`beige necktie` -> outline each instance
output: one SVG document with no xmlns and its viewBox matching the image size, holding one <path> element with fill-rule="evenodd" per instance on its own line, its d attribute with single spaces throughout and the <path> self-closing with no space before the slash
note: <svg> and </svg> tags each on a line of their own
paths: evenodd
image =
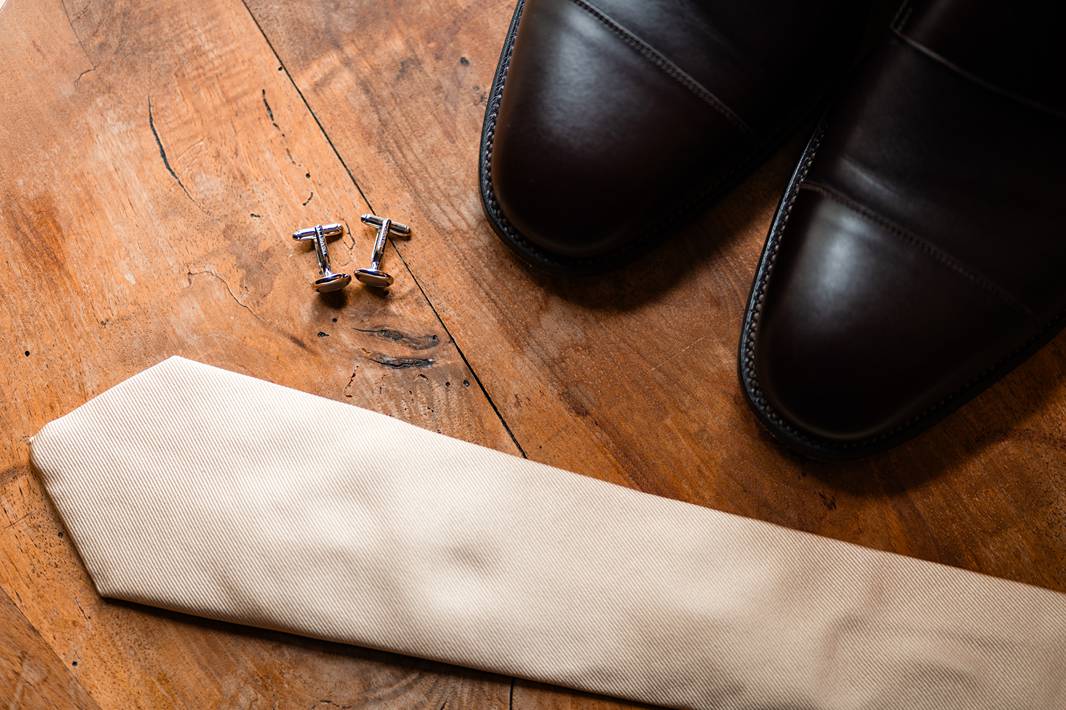
<svg viewBox="0 0 1066 710">
<path fill-rule="evenodd" d="M 428 432 L 388 417 L 179 358 L 172 358 L 131 378 L 42 429 L 32 442 L 32 457 L 101 595 L 203 616 L 402 653 L 656 704 L 729 710 L 1063 710 L 1066 706 L 1066 595 L 863 548 L 618 487 Z"/>
</svg>

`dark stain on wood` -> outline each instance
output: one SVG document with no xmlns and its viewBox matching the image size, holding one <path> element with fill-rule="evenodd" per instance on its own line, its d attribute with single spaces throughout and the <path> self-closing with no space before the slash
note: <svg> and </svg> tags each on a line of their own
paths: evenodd
<svg viewBox="0 0 1066 710">
<path fill-rule="evenodd" d="M 391 369 L 427 368 L 432 366 L 434 362 L 433 358 L 405 357 L 403 356 L 393 356 L 378 352 L 363 350 L 364 354 L 367 359 L 375 363 Z"/>
<path fill-rule="evenodd" d="M 439 336 L 435 334 L 419 335 L 411 335 L 398 330 L 385 327 L 367 328 L 352 328 L 358 332 L 368 334 L 386 340 L 399 343 L 408 347 L 413 350 L 426 350 L 436 347 L 439 343 Z"/>
<path fill-rule="evenodd" d="M 262 101 L 267 115 L 274 128 L 280 131 L 280 127 L 276 121 L 275 116 L 266 94 L 265 88 L 261 90 Z"/>
</svg>

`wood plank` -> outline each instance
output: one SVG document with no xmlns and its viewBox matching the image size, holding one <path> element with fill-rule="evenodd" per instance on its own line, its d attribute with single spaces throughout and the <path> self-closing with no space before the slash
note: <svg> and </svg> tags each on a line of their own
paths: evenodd
<svg viewBox="0 0 1066 710">
<path fill-rule="evenodd" d="M 855 464 L 827 465 L 795 460 L 767 441 L 743 401 L 735 373 L 741 313 L 767 227 L 800 143 L 782 151 L 732 195 L 645 262 L 602 279 L 570 280 L 534 276 L 516 264 L 492 235 L 477 201 L 476 154 L 486 95 L 512 6 L 511 0 L 457 0 L 289 4 L 272 0 L 247 0 L 250 9 L 368 197 L 378 209 L 412 221 L 429 237 L 398 246 L 524 449 L 533 458 L 669 496 L 871 546 L 1066 591 L 1066 525 L 1066 378 L 1066 337 L 1058 338 L 1020 369 L 931 432 L 890 453 Z"/>
<path fill-rule="evenodd" d="M 309 289 L 315 259 L 288 237 L 292 229 L 330 220 L 347 220 L 357 231 L 331 247 L 336 267 L 351 271 L 369 254 L 372 235 L 356 223 L 366 206 L 241 2 L 212 0 L 142 3 L 87 0 L 7 0 L 0 16 L 0 264 L 0 399 L 7 405 L 0 412 L 0 586 L 59 659 L 77 666 L 77 679 L 103 707 L 442 706 L 504 707 L 511 681 L 438 665 L 219 624 L 200 623 L 135 607 L 100 601 L 27 462 L 27 439 L 43 424 L 126 377 L 176 353 L 394 415 L 419 425 L 516 453 L 515 446 L 416 283 L 394 255 L 388 265 L 399 280 L 387 298 L 354 288 L 338 299 L 317 298 Z M 19 659 L 7 644 L 0 651 L 2 668 L 18 668 Z"/>
<path fill-rule="evenodd" d="M 74 674 L 41 638 L 9 598 L 0 589 L 0 700 L 5 700 L 7 708 L 77 708 L 88 710 L 98 707 L 79 684 Z"/>
</svg>

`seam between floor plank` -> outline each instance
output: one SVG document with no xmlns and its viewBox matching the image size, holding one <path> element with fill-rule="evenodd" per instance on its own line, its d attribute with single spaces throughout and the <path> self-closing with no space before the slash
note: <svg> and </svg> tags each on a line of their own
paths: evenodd
<svg viewBox="0 0 1066 710">
<path fill-rule="evenodd" d="M 484 385 L 481 379 L 423 287 L 406 260 L 395 244 L 390 242 L 393 250 L 414 282 L 428 306 L 453 345 L 488 403 L 515 446 L 523 458 L 529 457 Z M 332 140 L 322 123 L 306 98 L 271 41 L 245 0 L 240 1 L 287 78 L 327 142 L 331 150 L 344 169 L 360 196 L 371 212 L 375 212 L 371 202 Z"/>
</svg>

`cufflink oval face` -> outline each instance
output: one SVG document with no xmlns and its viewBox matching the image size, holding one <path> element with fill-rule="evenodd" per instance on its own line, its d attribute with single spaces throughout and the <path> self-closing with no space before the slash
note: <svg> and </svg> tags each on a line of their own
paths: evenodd
<svg viewBox="0 0 1066 710">
<path fill-rule="evenodd" d="M 369 268 L 365 268 L 355 271 L 355 278 L 365 285 L 377 288 L 386 288 L 394 283 L 394 278 L 389 274 L 379 269 Z"/>
<path fill-rule="evenodd" d="M 352 277 L 344 273 L 336 273 L 330 272 L 330 273 L 314 281 L 313 286 L 314 290 L 320 293 L 327 293 L 343 289 L 349 285 Z"/>
</svg>

